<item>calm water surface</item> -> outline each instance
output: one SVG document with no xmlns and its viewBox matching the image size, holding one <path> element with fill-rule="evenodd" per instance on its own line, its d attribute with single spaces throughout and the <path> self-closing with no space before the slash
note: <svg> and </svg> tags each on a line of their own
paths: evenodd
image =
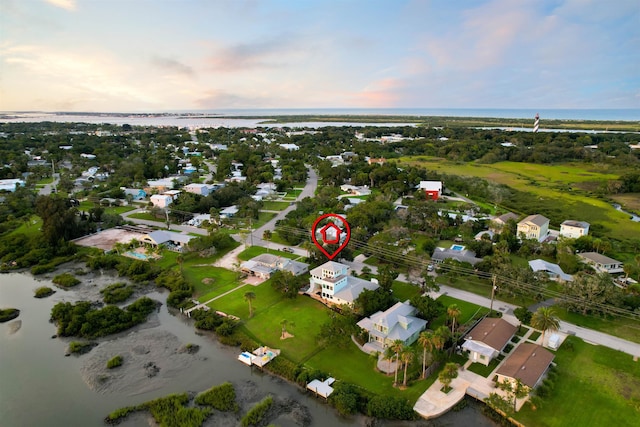
<svg viewBox="0 0 640 427">
<path fill-rule="evenodd" d="M 97 393 L 89 389 L 82 379 L 80 371 L 85 359 L 91 355 L 64 357 L 69 339 L 50 339 L 57 330 L 49 321 L 50 310 L 58 301 L 76 301 L 75 291 L 59 290 L 50 298 L 36 299 L 32 295 L 37 286 L 51 286 L 51 282 L 36 280 L 28 274 L 0 274 L 0 307 L 14 307 L 21 310 L 22 328 L 16 333 L 9 336 L 7 324 L 0 324 L 0 424 L 4 427 L 43 426 L 104 426 L 103 420 L 106 415 L 117 408 L 137 404 L 172 393 L 203 390 L 226 381 L 237 382 L 252 380 L 261 393 L 292 397 L 308 407 L 313 418 L 313 426 L 360 425 L 359 421 L 340 418 L 331 407 L 317 399 L 304 394 L 296 387 L 273 377 L 252 370 L 236 360 L 237 350 L 222 346 L 208 337 L 196 335 L 193 327 L 184 317 L 171 315 L 164 304 L 158 315 L 161 328 L 175 334 L 182 341 L 200 345 L 199 360 L 183 371 L 168 385 L 158 390 L 133 396 Z M 419 425 L 458 426 L 481 426 L 491 427 L 495 425 L 481 414 L 477 406 L 472 405 L 459 412 L 453 412 L 432 422 L 420 421 Z M 164 302 L 167 294 L 151 293 L 150 297 Z M 407 423 L 388 423 L 394 426 L 416 425 Z"/>
</svg>

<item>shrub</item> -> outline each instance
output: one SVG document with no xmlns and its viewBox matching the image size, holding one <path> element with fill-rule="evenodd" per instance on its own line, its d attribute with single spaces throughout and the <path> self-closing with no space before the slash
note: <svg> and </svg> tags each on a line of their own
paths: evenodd
<svg viewBox="0 0 640 427">
<path fill-rule="evenodd" d="M 514 314 L 519 321 L 524 324 L 529 324 L 533 313 L 532 313 L 525 307 L 519 307 L 515 309 L 514 310 Z"/>
<path fill-rule="evenodd" d="M 107 362 L 107 368 L 110 369 L 112 369 L 121 366 L 123 362 L 123 358 L 119 355 L 118 355 L 114 357 Z"/>
<path fill-rule="evenodd" d="M 241 423 L 242 427 L 256 426 L 260 424 L 263 420 L 266 414 L 273 404 L 273 400 L 272 396 L 267 396 L 267 397 L 250 409 L 245 416 L 241 419 Z"/>
<path fill-rule="evenodd" d="M 47 264 L 48 265 L 37 265 L 32 267 L 30 272 L 34 275 L 38 275 L 47 273 L 55 270 L 55 266 Z"/>
<path fill-rule="evenodd" d="M 13 308 L 9 308 L 7 309 L 0 309 L 0 322 L 5 322 L 9 321 L 18 317 L 20 313 L 20 310 Z"/>
<path fill-rule="evenodd" d="M 128 299 L 134 292 L 134 287 L 125 283 L 115 283 L 101 290 L 100 292 L 103 296 L 104 302 L 108 304 L 112 304 L 122 302 Z"/>
<path fill-rule="evenodd" d="M 69 353 L 76 354 L 84 354 L 90 351 L 93 347 L 97 345 L 97 343 L 89 342 L 84 342 L 72 341 L 69 345 Z"/>
<path fill-rule="evenodd" d="M 417 418 L 412 406 L 407 399 L 399 398 L 401 397 L 381 396 L 375 396 L 368 401 L 367 408 L 367 415 L 375 418 L 393 420 L 413 420 Z"/>
<path fill-rule="evenodd" d="M 334 391 L 329 397 L 328 402 L 336 408 L 340 414 L 345 415 L 353 414 L 357 412 L 363 412 L 366 408 L 368 400 L 368 396 L 363 393 L 361 389 L 354 385 L 349 383 L 339 382 L 334 387 Z"/>
<path fill-rule="evenodd" d="M 229 412 L 231 411 L 236 412 L 240 409 L 236 401 L 236 395 L 235 390 L 232 384 L 228 382 L 225 383 L 211 388 L 197 395 L 195 399 L 195 403 L 201 405 L 208 405 L 213 407 L 218 410 Z"/>
<path fill-rule="evenodd" d="M 268 371 L 274 374 L 282 377 L 290 381 L 295 381 L 299 374 L 302 368 L 297 365 L 291 361 L 280 355 L 274 359 L 268 364 L 264 368 Z"/>
<path fill-rule="evenodd" d="M 54 277 L 52 281 L 55 284 L 61 287 L 66 288 L 72 287 L 77 285 L 82 282 L 69 273 L 64 273 Z"/>
<path fill-rule="evenodd" d="M 56 292 L 54 290 L 48 287 L 40 287 L 35 290 L 34 298 L 43 298 L 47 297 L 51 295 Z"/>
</svg>

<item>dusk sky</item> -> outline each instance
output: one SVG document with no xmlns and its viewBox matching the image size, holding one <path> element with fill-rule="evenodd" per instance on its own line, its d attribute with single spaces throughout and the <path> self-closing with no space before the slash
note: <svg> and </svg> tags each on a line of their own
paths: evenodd
<svg viewBox="0 0 640 427">
<path fill-rule="evenodd" d="M 87 111 L 129 112 L 250 108 L 640 108 L 640 2 L 636 0 L 471 0 L 457 1 L 353 0 L 245 0 L 0 0 L 0 110 Z"/>
</svg>

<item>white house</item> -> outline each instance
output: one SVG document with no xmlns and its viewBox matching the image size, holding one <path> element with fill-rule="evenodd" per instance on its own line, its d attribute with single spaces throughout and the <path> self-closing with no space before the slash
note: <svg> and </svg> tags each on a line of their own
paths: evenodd
<svg viewBox="0 0 640 427">
<path fill-rule="evenodd" d="M 299 150 L 299 146 L 295 144 L 288 144 L 282 143 L 284 144 L 279 144 L 280 147 L 288 151 L 295 151 Z"/>
<path fill-rule="evenodd" d="M 624 272 L 623 263 L 596 252 L 586 252 L 577 254 L 584 262 L 592 266 L 596 271 L 611 274 L 620 273 Z"/>
<path fill-rule="evenodd" d="M 305 263 L 299 262 L 272 254 L 262 254 L 242 263 L 240 267 L 242 271 L 253 276 L 256 276 L 267 280 L 272 274 L 279 270 L 289 272 L 297 276 L 307 273 L 309 265 Z"/>
<path fill-rule="evenodd" d="M 517 224 L 517 236 L 520 237 L 522 236 L 526 239 L 534 239 L 539 241 L 543 241 L 548 236 L 549 219 L 541 215 L 537 214 L 535 215 L 529 215 Z"/>
<path fill-rule="evenodd" d="M 559 235 L 566 237 L 576 239 L 580 237 L 588 235 L 590 225 L 588 222 L 580 221 L 569 220 L 565 220 L 561 225 Z"/>
<path fill-rule="evenodd" d="M 175 251 L 182 251 L 183 248 L 188 245 L 189 241 L 194 238 L 194 236 L 163 230 L 156 230 L 144 236 L 140 239 L 141 242 L 149 244 L 153 246 L 164 246 Z"/>
<path fill-rule="evenodd" d="M 147 182 L 148 186 L 152 188 L 169 189 L 173 189 L 174 187 L 174 178 L 162 178 L 164 179 L 152 180 L 148 180 Z"/>
<path fill-rule="evenodd" d="M 558 281 L 573 281 L 573 276 L 564 272 L 559 265 L 552 263 L 546 261 L 541 259 L 527 261 L 530 267 L 534 272 L 543 272 L 547 274 L 551 280 Z"/>
<path fill-rule="evenodd" d="M 379 351 L 393 344 L 394 340 L 400 340 L 407 346 L 416 341 L 421 331 L 425 329 L 427 322 L 426 320 L 415 317 L 416 308 L 405 302 L 399 302 L 384 312 L 379 311 L 371 316 L 360 320 L 357 325 L 368 332 L 369 340 L 364 349 L 371 351 Z"/>
<path fill-rule="evenodd" d="M 310 285 L 306 293 L 310 295 L 315 295 L 320 297 L 322 301 L 328 304 L 346 304 L 351 305 L 365 289 L 373 291 L 379 287 L 378 284 L 349 275 L 350 269 L 347 265 L 332 261 L 328 262 L 312 270 L 311 269 Z"/>
<path fill-rule="evenodd" d="M 488 366 L 491 360 L 499 355 L 516 332 L 517 326 L 513 325 L 505 320 L 498 318 L 492 318 L 486 317 L 479 322 L 466 336 L 462 348 L 469 353 L 469 360 L 475 363 L 480 363 Z"/>
<path fill-rule="evenodd" d="M 235 216 L 238 213 L 239 209 L 236 205 L 226 207 L 219 212 L 221 220 L 223 218 L 231 218 Z"/>
<path fill-rule="evenodd" d="M 171 195 L 159 194 L 155 194 L 157 195 L 152 195 L 150 198 L 151 203 L 156 207 L 161 208 L 165 208 L 170 205 L 173 201 L 173 197 Z"/>
</svg>

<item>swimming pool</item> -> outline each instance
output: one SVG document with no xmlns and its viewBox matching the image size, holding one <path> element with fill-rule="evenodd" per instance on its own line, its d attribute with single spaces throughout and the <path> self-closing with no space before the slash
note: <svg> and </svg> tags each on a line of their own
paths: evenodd
<svg viewBox="0 0 640 427">
<path fill-rule="evenodd" d="M 136 252 L 129 251 L 124 254 L 131 257 L 137 258 L 141 260 L 148 260 L 148 256 L 144 254 L 137 252 Z"/>
<path fill-rule="evenodd" d="M 450 249 L 454 251 L 462 251 L 466 248 L 464 247 L 466 246 L 456 244 L 452 245 Z"/>
</svg>

